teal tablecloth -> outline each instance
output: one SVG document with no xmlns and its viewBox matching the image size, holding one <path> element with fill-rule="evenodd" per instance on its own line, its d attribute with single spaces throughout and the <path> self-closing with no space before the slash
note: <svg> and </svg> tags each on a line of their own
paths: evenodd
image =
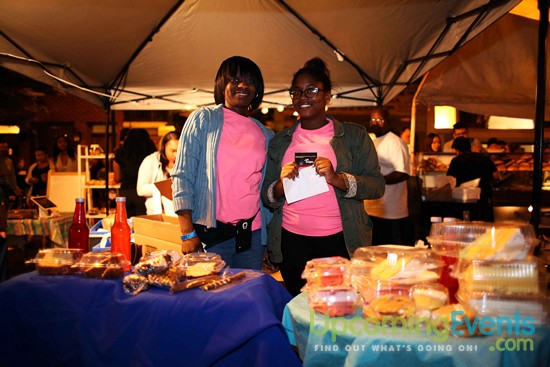
<svg viewBox="0 0 550 367">
<path fill-rule="evenodd" d="M 365 331 L 365 323 L 359 310 L 355 315 L 342 318 L 326 318 L 322 315 L 311 313 L 308 307 L 307 293 L 302 293 L 290 301 L 284 309 L 283 324 L 292 343 L 297 346 L 304 366 L 377 366 L 401 366 L 405 367 L 423 366 L 446 366 L 469 367 L 473 366 L 492 367 L 523 367 L 530 366 L 537 367 L 550 366 L 550 326 L 536 326 L 533 335 L 500 335 L 469 337 L 449 336 L 445 341 L 434 341 L 435 335 L 429 335 L 422 331 L 408 331 L 398 327 L 394 328 L 392 333 L 392 327 L 369 328 L 369 333 Z M 527 347 L 525 351 L 515 351 Z M 311 320 L 315 329 L 311 329 Z M 507 348 L 511 350 L 497 350 Z M 533 350 L 529 350 L 532 344 Z"/>
</svg>

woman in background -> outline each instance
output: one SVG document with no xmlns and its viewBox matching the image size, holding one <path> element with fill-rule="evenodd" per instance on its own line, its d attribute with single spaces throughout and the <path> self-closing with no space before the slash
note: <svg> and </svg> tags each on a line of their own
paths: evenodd
<svg viewBox="0 0 550 367">
<path fill-rule="evenodd" d="M 441 143 L 441 139 L 439 135 L 435 133 L 429 133 L 426 138 L 425 140 L 424 147 L 424 151 L 428 153 L 441 152 L 442 145 Z"/>
<path fill-rule="evenodd" d="M 45 148 L 39 147 L 35 149 L 35 156 L 36 162 L 29 167 L 28 172 L 26 178 L 26 183 L 30 185 L 29 196 L 43 196 L 47 194 L 47 188 L 48 172 L 55 169 L 53 162 L 49 159 L 47 154 Z"/>
<path fill-rule="evenodd" d="M 144 158 L 157 150 L 146 129 L 132 129 L 128 131 L 122 146 L 116 150 L 113 165 L 114 178 L 116 182 L 121 184 L 119 192 L 119 196 L 126 197 L 126 206 L 128 218 L 139 215 L 146 215 L 145 199 L 137 194 L 137 180 L 139 168 Z"/>
<path fill-rule="evenodd" d="M 76 172 L 78 168 L 77 165 L 77 160 L 75 151 L 70 142 L 66 134 L 58 137 L 55 145 L 53 151 L 53 160 L 56 172 Z"/>
<path fill-rule="evenodd" d="M 137 192 L 139 196 L 146 198 L 145 204 L 148 215 L 155 214 L 159 214 L 163 213 L 163 203 L 164 205 L 164 211 L 171 216 L 174 212 L 172 203 L 167 199 L 162 201 L 161 195 L 154 183 L 166 180 L 170 177 L 170 172 L 175 163 L 180 134 L 179 132 L 174 131 L 166 134 L 161 140 L 159 147 L 159 151 L 153 153 L 147 156 L 142 162 L 139 168 L 137 183 Z M 166 205 L 172 206 L 167 208 Z"/>
</svg>

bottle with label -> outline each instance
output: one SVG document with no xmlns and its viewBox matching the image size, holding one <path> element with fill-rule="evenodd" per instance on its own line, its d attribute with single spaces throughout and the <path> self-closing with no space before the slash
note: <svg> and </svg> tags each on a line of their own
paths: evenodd
<svg viewBox="0 0 550 367">
<path fill-rule="evenodd" d="M 69 248 L 78 249 L 82 250 L 83 254 L 89 252 L 89 228 L 86 220 L 85 205 L 85 198 L 75 198 L 75 209 L 73 217 L 73 221 L 69 229 Z"/>
<path fill-rule="evenodd" d="M 127 221 L 126 202 L 126 197 L 116 197 L 116 207 L 114 223 L 111 227 L 111 252 L 116 253 L 122 253 L 128 261 L 131 261 L 131 229 Z M 124 270 L 130 270 L 129 266 Z"/>
</svg>

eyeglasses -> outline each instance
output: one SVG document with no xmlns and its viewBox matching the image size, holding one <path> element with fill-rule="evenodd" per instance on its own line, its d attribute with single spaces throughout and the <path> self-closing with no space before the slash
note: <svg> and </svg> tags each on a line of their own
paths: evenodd
<svg viewBox="0 0 550 367">
<path fill-rule="evenodd" d="M 383 118 L 371 118 L 371 122 L 385 122 L 385 119 Z"/>
<path fill-rule="evenodd" d="M 290 96 L 292 100 L 299 99 L 302 95 L 302 94 L 306 96 L 308 98 L 315 98 L 318 94 L 320 91 L 324 92 L 326 91 L 315 87 L 312 88 L 308 88 L 302 91 L 302 90 L 297 89 L 293 89 L 289 91 Z"/>
</svg>

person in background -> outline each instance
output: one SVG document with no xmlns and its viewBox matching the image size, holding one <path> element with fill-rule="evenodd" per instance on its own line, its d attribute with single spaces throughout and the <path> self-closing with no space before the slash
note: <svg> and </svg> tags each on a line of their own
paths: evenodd
<svg viewBox="0 0 550 367">
<path fill-rule="evenodd" d="M 120 183 L 119 196 L 126 197 L 126 207 L 128 219 L 134 216 L 146 215 L 145 199 L 137 194 L 137 178 L 140 165 L 144 158 L 157 150 L 148 133 L 145 129 L 138 128 L 129 130 L 121 148 L 116 150 L 113 165 L 114 178 L 115 182 Z"/>
<path fill-rule="evenodd" d="M 26 178 L 28 170 L 27 163 L 26 165 L 26 161 L 24 158 L 20 158 L 17 160 L 16 169 L 16 178 L 17 186 L 23 190 L 25 192 L 26 192 L 28 188 L 28 184 L 26 182 Z"/>
<path fill-rule="evenodd" d="M 279 266 L 287 290 L 295 297 L 306 283 L 301 277 L 307 261 L 316 258 L 339 256 L 349 259 L 357 247 L 371 245 L 372 224 L 363 207 L 363 200 L 381 197 L 384 191 L 384 182 L 373 143 L 364 127 L 349 123 L 342 123 L 325 115 L 325 109 L 331 98 L 332 82 L 324 60 L 313 58 L 294 74 L 290 91 L 293 106 L 300 119 L 292 126 L 276 134 L 269 145 L 267 173 L 262 189 L 262 200 L 274 210 L 274 215 L 269 227 L 269 250 L 272 262 Z M 329 191 L 288 204 L 282 180 L 299 178 L 299 165 L 296 161 L 295 153 L 316 152 L 316 157 L 313 162 L 316 174 L 325 178 Z"/>
<path fill-rule="evenodd" d="M 493 196 L 492 189 L 494 183 L 500 180 L 500 176 L 494 163 L 489 157 L 483 154 L 471 151 L 470 139 L 463 137 L 459 137 L 454 140 L 452 147 L 457 155 L 451 161 L 446 175 L 456 178 L 456 187 L 460 186 L 462 183 L 474 180 L 478 178 L 481 179 L 478 186 L 481 190 L 480 199 L 478 202 L 479 220 L 490 222 L 494 222 L 494 217 L 492 199 Z"/>
<path fill-rule="evenodd" d="M 56 172 L 76 172 L 78 168 L 77 167 L 77 160 L 75 150 L 72 146 L 70 141 L 66 135 L 58 137 L 54 146 L 53 153 L 53 160 Z"/>
<path fill-rule="evenodd" d="M 424 144 L 424 152 L 429 153 L 441 152 L 441 139 L 439 135 L 435 133 L 429 133 L 426 138 Z"/>
<path fill-rule="evenodd" d="M 410 145 L 411 137 L 411 132 L 410 127 L 407 126 L 400 129 L 400 138 L 408 145 Z"/>
<path fill-rule="evenodd" d="M 48 173 L 50 170 L 54 171 L 55 169 L 53 162 L 49 159 L 45 148 L 41 147 L 37 147 L 35 151 L 35 156 L 36 162 L 32 164 L 29 168 L 26 178 L 26 183 L 30 185 L 29 194 L 28 196 L 45 196 L 47 193 L 47 189 Z"/>
<path fill-rule="evenodd" d="M 148 215 L 153 214 L 163 214 L 163 204 L 165 204 L 164 211 L 168 214 L 173 214 L 173 204 L 166 202 L 169 200 L 162 201 L 160 192 L 153 183 L 166 180 L 170 177 L 170 172 L 174 165 L 176 159 L 180 133 L 174 131 L 165 134 L 160 143 L 158 151 L 151 154 L 144 158 L 139 168 L 137 183 L 137 191 L 138 195 L 146 198 L 145 204 Z M 169 203 L 171 207 L 166 208 Z"/>
<path fill-rule="evenodd" d="M 453 125 L 453 140 L 447 141 L 443 146 L 443 152 L 449 153 L 453 153 L 452 145 L 453 141 L 458 137 L 464 137 L 469 138 L 469 133 L 467 125 L 461 122 L 458 122 Z M 479 139 L 475 138 L 471 140 L 471 148 L 473 152 L 482 152 L 482 145 Z"/>
<path fill-rule="evenodd" d="M 23 190 L 18 187 L 15 172 L 15 168 L 13 162 L 9 156 L 9 147 L 7 143 L 0 143 L 0 187 L 4 193 L 5 199 L 8 203 L 10 195 L 20 196 L 24 194 Z"/>
<path fill-rule="evenodd" d="M 413 245 L 413 230 L 409 218 L 407 188 L 407 182 L 410 172 L 410 162 L 408 148 L 404 141 L 390 130 L 391 126 L 389 113 L 383 108 L 376 108 L 371 112 L 370 131 L 376 136 L 374 143 L 380 164 L 381 172 L 384 177 L 385 185 L 385 193 L 381 198 L 373 200 L 364 200 L 365 209 L 373 221 L 373 245 L 392 244 Z"/>
<path fill-rule="evenodd" d="M 238 56 L 234 56 L 222 61 L 215 78 L 214 96 L 217 106 L 200 108 L 189 116 L 182 130 L 176 161 L 171 173 L 174 209 L 178 216 L 182 235 L 182 253 L 202 250 L 201 240 L 208 251 L 219 254 L 229 267 L 261 269 L 267 239 L 267 224 L 271 217 L 269 210 L 263 206 L 260 197 L 260 189 L 265 172 L 267 145 L 274 132 L 264 127 L 258 120 L 250 117 L 251 112 L 259 107 L 263 98 L 264 90 L 263 78 L 259 68 L 252 60 Z M 240 235 L 236 233 L 238 226 Z"/>
</svg>

